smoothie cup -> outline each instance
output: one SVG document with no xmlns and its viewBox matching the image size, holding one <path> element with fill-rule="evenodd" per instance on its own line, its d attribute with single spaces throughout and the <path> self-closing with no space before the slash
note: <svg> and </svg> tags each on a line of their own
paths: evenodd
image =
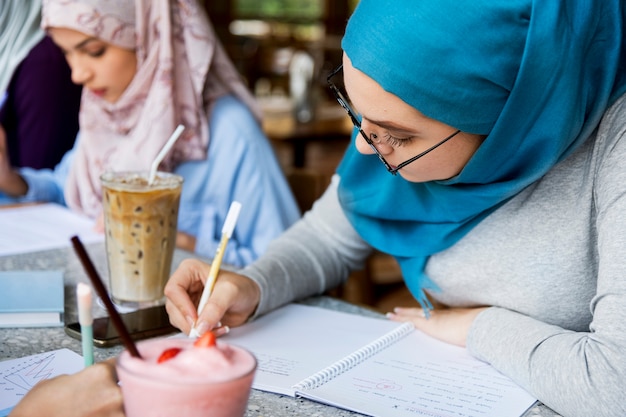
<svg viewBox="0 0 626 417">
<path fill-rule="evenodd" d="M 255 357 L 248 351 L 242 348 L 219 342 L 213 347 L 193 347 L 194 339 L 184 338 L 163 338 L 143 341 L 136 345 L 142 358 L 132 357 L 127 350 L 118 357 L 116 366 L 122 392 L 126 417 L 207 417 L 242 417 L 245 413 L 253 379 L 257 364 Z M 164 351 L 172 348 L 182 349 L 176 356 L 162 363 L 156 361 Z"/>
<path fill-rule="evenodd" d="M 101 176 L 105 237 L 109 275 L 109 289 L 113 302 L 122 307 L 141 308 L 162 304 L 164 300 L 164 287 L 170 275 L 176 239 L 178 214 L 183 178 L 174 174 L 158 172 L 152 185 L 148 184 L 149 172 L 107 172 Z"/>
</svg>

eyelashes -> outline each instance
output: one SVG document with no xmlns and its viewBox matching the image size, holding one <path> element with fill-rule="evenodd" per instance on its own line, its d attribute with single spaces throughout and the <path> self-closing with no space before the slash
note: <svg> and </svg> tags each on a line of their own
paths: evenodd
<svg viewBox="0 0 626 417">
<path fill-rule="evenodd" d="M 88 55 L 92 57 L 97 58 L 103 56 L 106 51 L 106 47 L 105 49 L 104 47 L 92 52 L 88 52 Z"/>
<path fill-rule="evenodd" d="M 85 54 L 93 58 L 98 58 L 104 55 L 106 51 L 106 47 L 104 47 L 93 51 L 81 51 L 81 53 Z M 60 48 L 62 53 L 65 57 L 67 57 L 71 54 L 69 52 L 65 50 Z"/>
<path fill-rule="evenodd" d="M 399 148 L 403 146 L 407 145 L 411 143 L 413 139 L 413 137 L 402 138 L 398 138 L 393 136 L 387 132 L 383 137 L 383 138 L 387 143 L 389 145 L 395 148 Z"/>
</svg>

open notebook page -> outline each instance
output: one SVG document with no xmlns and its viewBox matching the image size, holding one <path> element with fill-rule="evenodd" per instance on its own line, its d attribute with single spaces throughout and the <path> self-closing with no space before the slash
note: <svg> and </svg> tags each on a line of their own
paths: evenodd
<svg viewBox="0 0 626 417">
<path fill-rule="evenodd" d="M 417 416 L 458 417 L 519 417 L 537 401 L 527 392 L 489 365 L 470 356 L 466 349 L 440 342 L 415 330 L 395 343 L 333 379 L 314 389 L 299 391 L 302 396 L 328 404 L 379 417 L 413 417 Z"/>
<path fill-rule="evenodd" d="M 253 385 L 256 389 L 295 396 L 294 385 L 340 359 L 355 351 L 400 325 L 385 319 L 378 319 L 303 305 L 291 304 L 274 311 L 244 326 L 231 329 L 230 333 L 222 338 L 226 342 L 245 347 L 254 353 L 258 363 Z"/>
</svg>

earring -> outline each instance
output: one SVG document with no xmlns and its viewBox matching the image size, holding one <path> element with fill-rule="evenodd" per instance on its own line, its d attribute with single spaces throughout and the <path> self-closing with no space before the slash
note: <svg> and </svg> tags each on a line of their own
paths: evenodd
<svg viewBox="0 0 626 417">
<path fill-rule="evenodd" d="M 371 141 L 377 144 L 380 144 L 380 140 L 377 140 L 378 138 L 376 134 L 375 133 L 371 133 L 370 135 L 370 139 L 373 140 Z"/>
</svg>

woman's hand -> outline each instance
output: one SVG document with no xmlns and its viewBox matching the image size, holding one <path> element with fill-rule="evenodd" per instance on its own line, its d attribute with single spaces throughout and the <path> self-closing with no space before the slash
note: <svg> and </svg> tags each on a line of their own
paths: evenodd
<svg viewBox="0 0 626 417">
<path fill-rule="evenodd" d="M 10 417 L 42 416 L 57 417 L 124 417 L 122 394 L 117 382 L 115 367 L 115 358 L 88 367 L 74 375 L 63 375 L 40 382 L 34 386 L 10 413 Z"/>
<path fill-rule="evenodd" d="M 13 169 L 10 163 L 6 141 L 6 133 L 3 127 L 0 124 L 0 191 L 11 197 L 19 197 L 25 195 L 29 189 L 27 184 L 18 172 Z"/>
<path fill-rule="evenodd" d="M 430 318 L 426 319 L 422 308 L 408 308 L 396 307 L 392 313 L 387 313 L 387 317 L 393 321 L 402 322 L 412 322 L 416 328 L 433 337 L 442 341 L 460 346 L 465 347 L 469 330 L 475 318 L 488 307 L 470 308 L 448 308 L 436 309 L 431 312 Z"/>
<path fill-rule="evenodd" d="M 176 246 L 181 249 L 185 250 L 189 252 L 195 252 L 196 241 L 196 237 L 186 233 L 178 231 L 176 238 Z"/>
<path fill-rule="evenodd" d="M 200 334 L 219 326 L 218 322 L 226 326 L 234 327 L 243 324 L 255 311 L 260 299 L 260 289 L 254 281 L 242 275 L 222 270 L 219 274 L 210 297 L 199 318 L 197 314 L 197 307 L 203 291 L 205 282 L 209 273 L 210 265 L 195 259 L 187 259 L 182 262 L 178 268 L 170 278 L 165 288 L 166 307 L 171 323 L 182 331 L 188 334 L 197 319 L 196 329 Z"/>
</svg>

